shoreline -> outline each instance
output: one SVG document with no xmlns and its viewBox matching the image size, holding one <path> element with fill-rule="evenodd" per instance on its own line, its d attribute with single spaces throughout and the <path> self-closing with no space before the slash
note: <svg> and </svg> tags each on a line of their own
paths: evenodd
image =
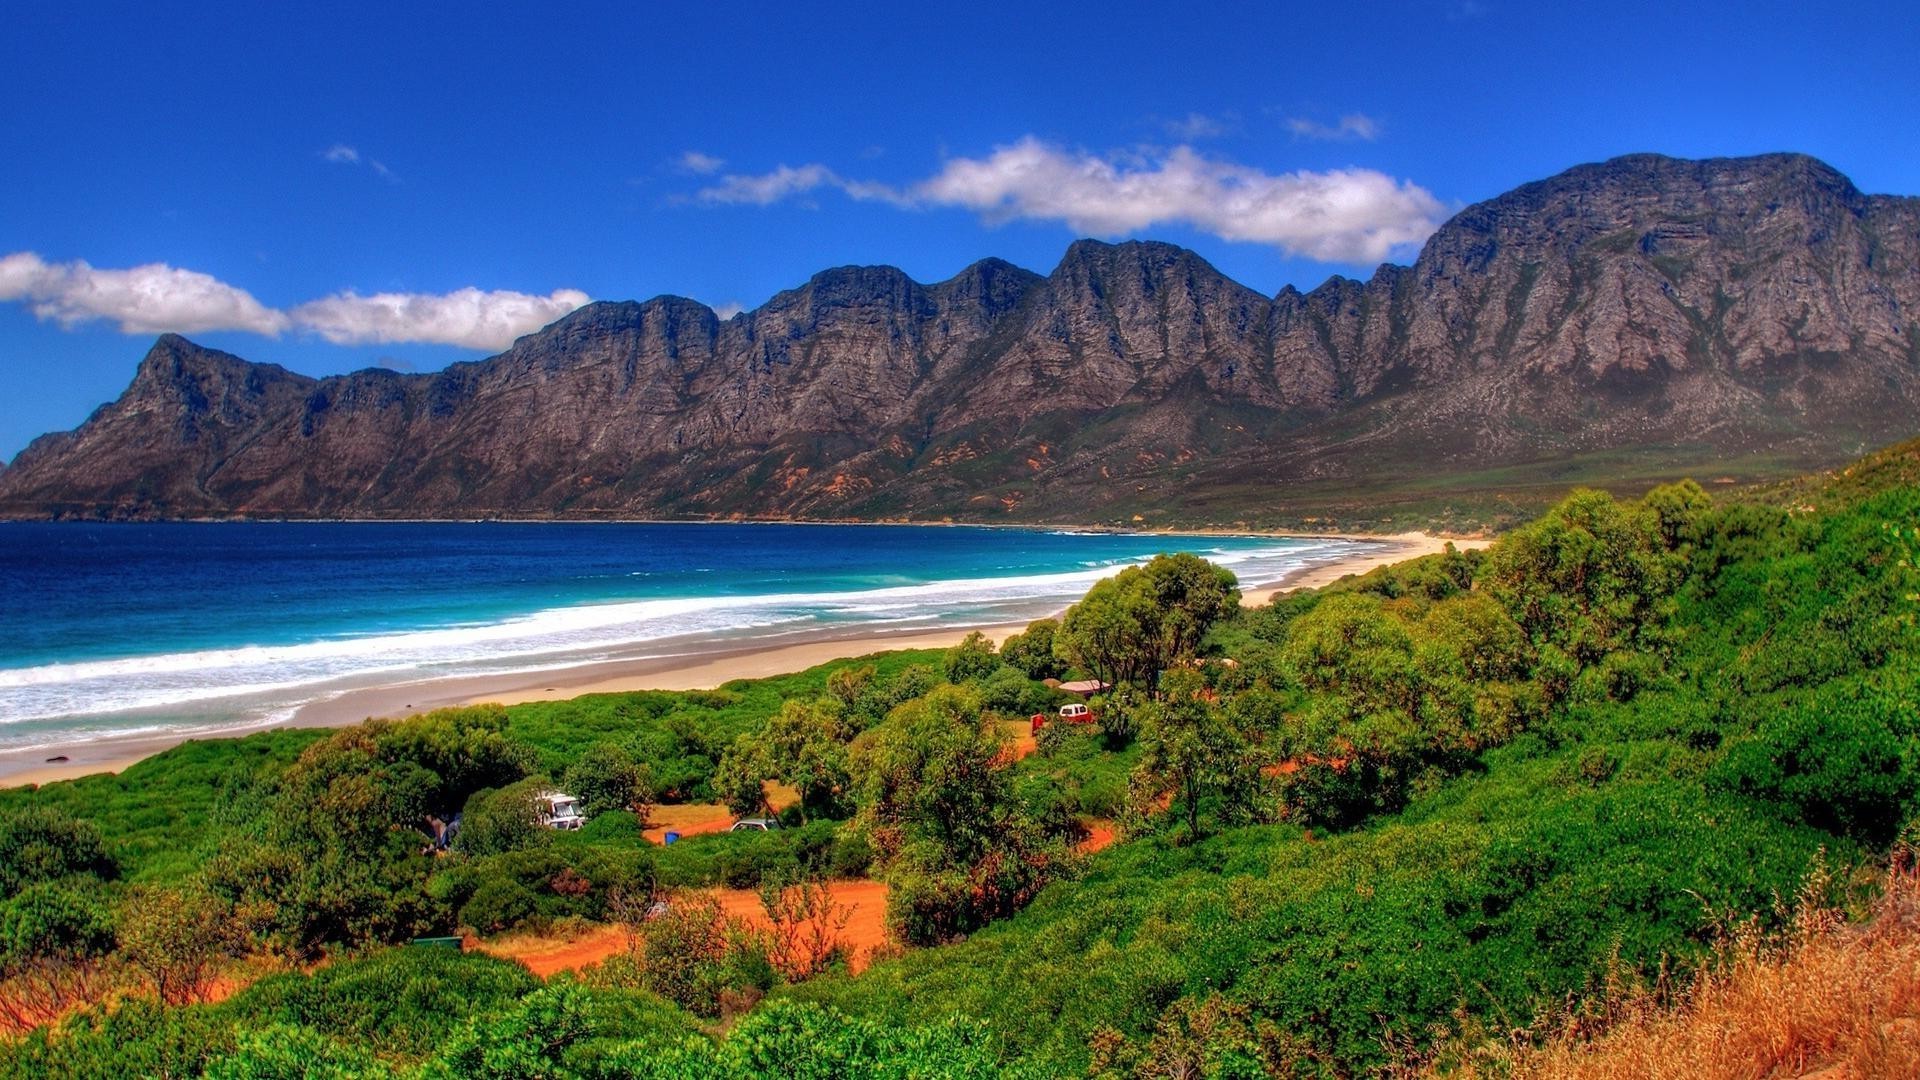
<svg viewBox="0 0 1920 1080">
<path fill-rule="evenodd" d="M 834 660 L 905 649 L 950 647 L 977 630 L 997 642 L 1025 628 L 1025 624 L 944 628 L 888 634 L 856 630 L 841 636 L 813 636 L 804 640 L 612 660 L 542 671 L 446 678 L 359 689 L 299 707 L 290 719 L 199 734 L 187 732 L 138 736 L 29 751 L 28 756 L 65 756 L 66 762 L 31 761 L 0 755 L 0 787 L 25 787 L 121 771 L 146 758 L 194 739 L 235 738 L 281 728 L 330 728 L 350 726 L 373 717 L 403 717 L 446 707 L 565 700 L 589 694 L 658 690 L 710 689 L 731 681 L 793 673 Z M 1449 542 L 1461 548 L 1485 547 L 1491 540 L 1404 533 L 1384 536 L 1319 534 L 1318 538 L 1363 541 L 1368 547 L 1345 558 L 1306 567 L 1276 582 L 1243 590 L 1242 606 L 1260 607 L 1282 593 L 1320 586 L 1385 565 L 1438 552 Z M 1223 532 L 1214 535 L 1303 535 Z"/>
</svg>

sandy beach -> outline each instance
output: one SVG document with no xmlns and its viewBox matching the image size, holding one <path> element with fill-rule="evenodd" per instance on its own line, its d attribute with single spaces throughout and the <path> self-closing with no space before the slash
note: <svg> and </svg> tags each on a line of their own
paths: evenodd
<svg viewBox="0 0 1920 1080">
<path fill-rule="evenodd" d="M 803 670 L 836 659 L 902 649 L 948 648 L 976 629 L 997 642 L 1025 628 L 1023 624 L 904 633 L 812 638 L 770 647 L 763 645 L 729 651 L 705 650 L 591 664 L 549 671 L 438 680 L 357 690 L 300 708 L 289 721 L 271 727 L 336 727 L 357 723 L 370 717 L 398 717 L 456 705 L 564 700 L 587 694 L 658 690 L 709 689 L 737 679 L 766 677 Z M 94 774 L 118 772 L 143 759 L 182 743 L 191 735 L 169 734 L 143 738 L 101 741 L 33 752 L 32 760 L 0 756 L 0 787 L 42 784 Z M 1262 606 L 1282 592 L 1319 586 L 1384 565 L 1437 552 L 1450 542 L 1461 548 L 1486 547 L 1488 539 L 1451 539 L 1420 533 L 1343 537 L 1367 542 L 1367 547 L 1349 557 L 1296 572 L 1279 582 L 1243 590 L 1243 606 Z M 228 729 L 210 737 L 238 737 L 252 732 Z M 65 756 L 65 762 L 46 762 L 49 756 Z"/>
</svg>

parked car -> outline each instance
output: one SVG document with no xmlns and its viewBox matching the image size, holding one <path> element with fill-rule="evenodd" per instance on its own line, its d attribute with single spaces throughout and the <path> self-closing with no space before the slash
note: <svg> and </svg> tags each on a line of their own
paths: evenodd
<svg viewBox="0 0 1920 1080">
<path fill-rule="evenodd" d="M 537 796 L 536 803 L 541 824 L 551 829 L 564 830 L 576 830 L 582 827 L 586 819 L 580 808 L 577 797 L 554 791 L 544 791 Z"/>
<path fill-rule="evenodd" d="M 736 820 L 730 828 L 729 832 L 768 831 L 778 830 L 781 826 L 777 818 L 769 817 L 749 817 Z"/>
<path fill-rule="evenodd" d="M 1070 703 L 1059 707 L 1057 718 L 1059 722 L 1074 724 L 1090 724 L 1096 721 L 1095 715 L 1086 704 L 1078 703 Z M 1030 718 L 1030 731 L 1036 735 L 1051 721 L 1044 713 L 1035 713 Z"/>
</svg>

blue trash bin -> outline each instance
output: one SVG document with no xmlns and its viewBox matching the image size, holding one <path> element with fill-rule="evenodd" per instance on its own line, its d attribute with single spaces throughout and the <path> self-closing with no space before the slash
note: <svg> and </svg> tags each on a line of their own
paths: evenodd
<svg viewBox="0 0 1920 1080">
<path fill-rule="evenodd" d="M 674 843 L 680 838 L 680 834 L 675 831 L 667 831 L 664 835 L 664 845 L 670 845 Z"/>
</svg>

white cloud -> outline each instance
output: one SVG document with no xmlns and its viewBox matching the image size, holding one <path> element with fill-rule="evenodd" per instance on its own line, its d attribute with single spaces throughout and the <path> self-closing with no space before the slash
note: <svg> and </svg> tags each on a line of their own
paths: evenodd
<svg viewBox="0 0 1920 1080">
<path fill-rule="evenodd" d="M 1113 236 L 1165 225 L 1186 225 L 1230 241 L 1270 244 L 1289 254 L 1342 263 L 1377 262 L 1413 248 L 1436 229 L 1448 208 L 1422 187 L 1366 168 L 1275 173 L 1205 156 L 1187 146 L 1106 156 L 1070 151 L 1029 136 L 981 158 L 951 158 L 935 176 L 905 188 L 842 177 L 824 165 L 785 166 L 761 175 L 729 175 L 695 194 L 698 202 L 766 206 L 827 187 L 857 200 L 886 202 L 903 208 L 950 206 L 973 210 L 990 222 L 1021 220 L 1060 221 L 1077 232 Z"/>
<path fill-rule="evenodd" d="M 1172 138 L 1183 141 L 1194 141 L 1217 137 L 1227 134 L 1233 127 L 1227 120 L 1196 112 L 1190 112 L 1185 117 L 1164 122 L 1162 126 Z"/>
<path fill-rule="evenodd" d="M 693 196 L 697 201 L 712 205 L 752 205 L 765 206 L 824 188 L 836 189 L 858 201 L 881 201 L 903 207 L 915 205 L 911 194 L 884 183 L 848 179 L 822 164 L 813 163 L 795 167 L 782 165 L 764 174 L 730 174 L 720 177 L 717 183 L 701 189 Z"/>
<path fill-rule="evenodd" d="M 1286 126 L 1296 137 L 1326 141 L 1374 141 L 1380 135 L 1380 124 L 1372 118 L 1360 113 L 1349 113 L 1340 117 L 1336 123 L 1329 125 L 1308 118 L 1294 117 L 1286 120 Z"/>
<path fill-rule="evenodd" d="M 590 297 L 578 290 L 560 289 L 545 297 L 506 290 L 486 291 L 470 287 L 443 294 L 385 293 L 364 296 L 348 291 L 297 306 L 290 314 L 295 323 L 337 344 L 418 342 L 456 345 L 481 350 L 502 350 L 520 336 L 538 329 L 587 303 Z"/>
<path fill-rule="evenodd" d="M 368 157 L 364 157 L 356 147 L 345 144 L 335 144 L 319 154 L 323 160 L 330 163 L 358 166 L 363 163 L 378 176 L 391 183 L 400 183 L 399 177 L 382 161 Z"/>
<path fill-rule="evenodd" d="M 679 168 L 686 172 L 698 175 L 709 175 L 719 172 L 725 165 L 724 159 L 695 150 L 688 150 L 681 155 L 677 162 Z"/>
<path fill-rule="evenodd" d="M 209 275 L 156 263 L 120 270 L 96 269 L 84 261 L 50 264 L 33 252 L 19 252 L 0 259 L 0 301 L 22 301 L 42 320 L 56 321 L 67 328 L 98 319 L 115 321 L 123 333 L 192 332 L 239 329 L 275 337 L 288 327 L 287 315 L 263 305 L 246 291 L 227 284 Z"/>
<path fill-rule="evenodd" d="M 410 343 L 451 344 L 479 350 L 498 350 L 588 302 L 588 295 L 575 289 L 559 289 L 546 296 L 470 287 L 443 294 L 385 293 L 363 297 L 349 290 L 284 311 L 264 306 L 248 292 L 206 274 L 157 263 L 123 270 L 99 270 L 82 261 L 51 264 L 30 251 L 0 257 L 0 302 L 23 302 L 36 316 L 70 329 L 93 320 L 111 320 L 125 333 L 244 331 L 275 337 L 289 330 L 311 332 L 337 344 Z"/>
<path fill-rule="evenodd" d="M 702 189 L 695 195 L 699 201 L 716 204 L 747 204 L 764 206 L 829 185 L 838 185 L 839 177 L 824 165 L 810 164 L 797 168 L 782 165 L 768 173 L 755 175 L 732 174 L 722 177 L 717 184 Z"/>
<path fill-rule="evenodd" d="M 1069 152 L 1029 137 L 980 159 L 957 158 L 915 190 L 925 202 L 971 208 L 990 219 L 1060 220 L 1076 231 L 1105 235 L 1125 234 L 1164 224 L 1187 225 L 1230 241 L 1267 243 L 1289 253 L 1334 262 L 1378 262 L 1425 239 L 1437 227 L 1446 207 L 1425 189 L 1372 170 L 1354 169 L 1276 174 L 1203 156 L 1186 146 L 1133 162 Z"/>
<path fill-rule="evenodd" d="M 717 306 L 713 310 L 720 321 L 725 322 L 742 313 L 745 309 L 743 304 L 737 301 L 731 301 Z"/>
</svg>

